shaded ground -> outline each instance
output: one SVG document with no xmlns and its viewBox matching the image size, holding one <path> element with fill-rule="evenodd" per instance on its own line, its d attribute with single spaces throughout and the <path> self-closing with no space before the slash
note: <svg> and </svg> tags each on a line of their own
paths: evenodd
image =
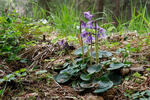
<svg viewBox="0 0 150 100">
<path fill-rule="evenodd" d="M 129 54 L 128 61 L 132 62 L 132 64 L 130 68 L 126 68 L 122 70 L 122 73 L 124 77 L 123 83 L 119 85 L 114 87 L 108 91 L 102 94 L 96 95 L 89 92 L 91 91 L 87 91 L 87 93 L 79 93 L 75 92 L 71 86 L 67 85 L 60 85 L 51 77 L 56 74 L 58 72 L 54 72 L 54 68 L 62 65 L 65 61 L 65 59 L 69 59 L 69 57 L 66 53 L 61 51 L 57 44 L 51 44 L 50 42 L 44 43 L 40 43 L 34 46 L 30 47 L 23 51 L 21 55 L 21 57 L 29 59 L 30 63 L 30 66 L 25 65 L 24 66 L 22 64 L 22 68 L 25 66 L 30 71 L 27 71 L 27 75 L 23 77 L 17 77 L 17 80 L 14 80 L 9 82 L 5 82 L 1 84 L 0 83 L 1 90 L 4 89 L 4 93 L 2 97 L 0 97 L 4 100 L 15 99 L 35 99 L 58 100 L 104 100 L 102 99 L 109 100 L 129 100 L 130 96 L 135 93 L 139 91 L 150 90 L 150 36 L 137 36 L 136 33 L 130 33 L 125 35 L 119 36 L 121 35 L 116 35 L 109 37 L 107 42 L 102 41 L 100 45 L 100 49 L 115 52 L 117 49 L 126 47 L 130 50 L 131 50 Z M 17 69 L 20 64 L 14 63 L 9 64 L 5 63 L 0 58 L 0 64 L 5 66 L 1 66 L 0 78 L 1 78 L 9 73 L 13 72 Z M 46 72 L 39 74 L 36 73 L 41 70 L 46 70 Z M 120 55 L 116 56 L 118 59 L 122 56 Z M 134 73 L 137 72 L 141 75 L 137 76 L 139 75 Z"/>
</svg>

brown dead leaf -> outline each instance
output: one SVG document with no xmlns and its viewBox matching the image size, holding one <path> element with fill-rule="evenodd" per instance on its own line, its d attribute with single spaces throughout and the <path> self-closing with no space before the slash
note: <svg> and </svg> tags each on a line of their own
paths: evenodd
<svg viewBox="0 0 150 100">
<path fill-rule="evenodd" d="M 132 67 L 131 66 L 130 71 L 137 72 L 141 72 L 145 70 L 146 69 L 142 66 L 138 67 Z"/>
</svg>

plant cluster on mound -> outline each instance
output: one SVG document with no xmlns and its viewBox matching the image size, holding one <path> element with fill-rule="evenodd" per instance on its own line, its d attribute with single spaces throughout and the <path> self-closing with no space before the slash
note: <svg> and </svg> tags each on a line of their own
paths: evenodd
<svg viewBox="0 0 150 100">
<path fill-rule="evenodd" d="M 59 74 L 55 76 L 54 77 L 57 82 L 62 84 L 67 83 L 70 81 L 72 83 L 72 87 L 73 87 L 75 91 L 79 91 L 80 92 L 90 89 L 95 93 L 100 93 L 104 92 L 109 89 L 114 85 L 117 85 L 121 83 L 122 77 L 119 71 L 122 68 L 128 66 L 124 61 L 120 62 L 116 60 L 111 52 L 99 50 L 98 39 L 98 38 L 102 38 L 105 37 L 105 31 L 102 27 L 101 29 L 96 22 L 92 20 L 93 17 L 94 16 L 89 13 L 91 12 L 84 12 L 84 17 L 89 20 L 88 21 L 86 24 L 84 21 L 80 21 L 80 36 L 79 40 L 81 45 L 82 46 L 75 51 L 74 50 L 74 54 L 76 57 L 77 58 L 73 59 L 72 54 L 69 52 L 68 47 L 68 43 L 63 40 L 59 42 L 60 46 L 67 51 L 71 58 L 71 61 L 66 62 L 60 70 Z"/>
</svg>

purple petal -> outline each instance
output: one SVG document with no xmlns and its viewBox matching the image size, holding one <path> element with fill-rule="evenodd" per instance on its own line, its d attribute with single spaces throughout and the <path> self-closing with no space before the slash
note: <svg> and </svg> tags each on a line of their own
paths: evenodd
<svg viewBox="0 0 150 100">
<path fill-rule="evenodd" d="M 98 33 L 98 38 L 101 38 L 100 33 Z"/>
<path fill-rule="evenodd" d="M 89 33 L 85 31 L 84 31 L 79 35 L 83 38 L 87 37 Z"/>
<path fill-rule="evenodd" d="M 94 36 L 93 38 L 91 34 L 89 34 L 89 35 L 85 41 L 86 43 L 91 44 L 91 41 L 94 40 Z"/>
<path fill-rule="evenodd" d="M 68 42 L 65 42 L 63 46 L 63 49 L 69 49 L 69 45 Z"/>
<path fill-rule="evenodd" d="M 99 30 L 100 30 L 100 28 L 97 23 L 95 28 L 94 26 L 94 29 Z"/>
<path fill-rule="evenodd" d="M 90 21 L 87 23 L 88 27 L 88 28 L 93 29 L 93 21 Z"/>
<path fill-rule="evenodd" d="M 86 28 L 86 23 L 83 21 L 81 21 L 81 28 Z"/>
<path fill-rule="evenodd" d="M 84 17 L 89 20 L 91 20 L 93 17 L 94 16 L 90 14 L 90 11 L 86 12 L 84 12 Z"/>
<path fill-rule="evenodd" d="M 106 36 L 105 32 L 106 32 L 103 28 L 99 28 L 98 37 L 99 38 L 105 38 Z"/>
<path fill-rule="evenodd" d="M 103 28 L 99 28 L 99 32 L 101 33 L 105 33 L 106 32 Z"/>
<path fill-rule="evenodd" d="M 59 42 L 57 43 L 61 46 L 63 46 L 64 45 L 64 39 Z"/>
</svg>

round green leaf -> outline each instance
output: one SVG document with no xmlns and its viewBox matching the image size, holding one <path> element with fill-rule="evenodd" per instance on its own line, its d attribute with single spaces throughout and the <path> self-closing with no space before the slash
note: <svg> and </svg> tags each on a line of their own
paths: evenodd
<svg viewBox="0 0 150 100">
<path fill-rule="evenodd" d="M 92 73 L 99 72 L 102 68 L 102 66 L 100 65 L 93 65 L 89 67 L 88 66 L 87 72 L 90 74 L 94 74 Z"/>
<path fill-rule="evenodd" d="M 71 75 L 75 75 L 80 71 L 78 67 L 74 67 L 73 66 L 69 67 L 61 71 L 60 70 L 60 74 L 65 73 L 67 73 Z"/>
<path fill-rule="evenodd" d="M 82 47 L 78 48 L 78 49 L 74 51 L 74 55 L 82 55 Z M 88 47 L 87 46 L 83 46 L 84 50 L 84 53 L 87 53 L 88 51 Z"/>
<path fill-rule="evenodd" d="M 73 81 L 72 84 L 73 89 L 76 91 L 80 92 L 85 91 L 83 90 L 85 89 L 80 86 L 78 81 Z"/>
<path fill-rule="evenodd" d="M 91 82 L 85 81 L 84 81 L 80 83 L 80 86 L 83 88 L 91 88 L 95 86 L 96 85 Z"/>
<path fill-rule="evenodd" d="M 113 86 L 113 82 L 109 80 L 105 81 L 107 80 L 103 81 L 99 81 L 98 84 L 99 86 L 97 87 L 99 88 L 92 92 L 95 93 L 101 93 L 106 91 L 112 87 Z"/>
<path fill-rule="evenodd" d="M 111 57 L 112 55 L 112 53 L 107 51 L 99 51 L 99 54 L 103 55 L 105 57 Z"/>
<path fill-rule="evenodd" d="M 85 81 L 89 81 L 91 77 L 89 74 L 82 74 L 81 73 L 80 78 Z"/>
<path fill-rule="evenodd" d="M 59 74 L 53 78 L 59 83 L 64 83 L 68 81 L 71 77 L 72 76 L 66 73 L 62 73 L 60 74 Z"/>
<path fill-rule="evenodd" d="M 94 52 L 96 51 L 92 52 L 92 57 L 96 59 L 96 52 Z M 99 52 L 98 57 L 101 58 L 102 58 L 102 55 L 99 51 L 98 54 Z"/>
<path fill-rule="evenodd" d="M 82 63 L 83 59 L 82 61 L 82 58 L 76 58 L 75 61 L 75 63 Z"/>
<path fill-rule="evenodd" d="M 118 69 L 125 66 L 124 65 L 123 63 L 113 63 L 111 64 L 110 64 L 109 68 L 106 70 L 113 70 Z"/>
</svg>

